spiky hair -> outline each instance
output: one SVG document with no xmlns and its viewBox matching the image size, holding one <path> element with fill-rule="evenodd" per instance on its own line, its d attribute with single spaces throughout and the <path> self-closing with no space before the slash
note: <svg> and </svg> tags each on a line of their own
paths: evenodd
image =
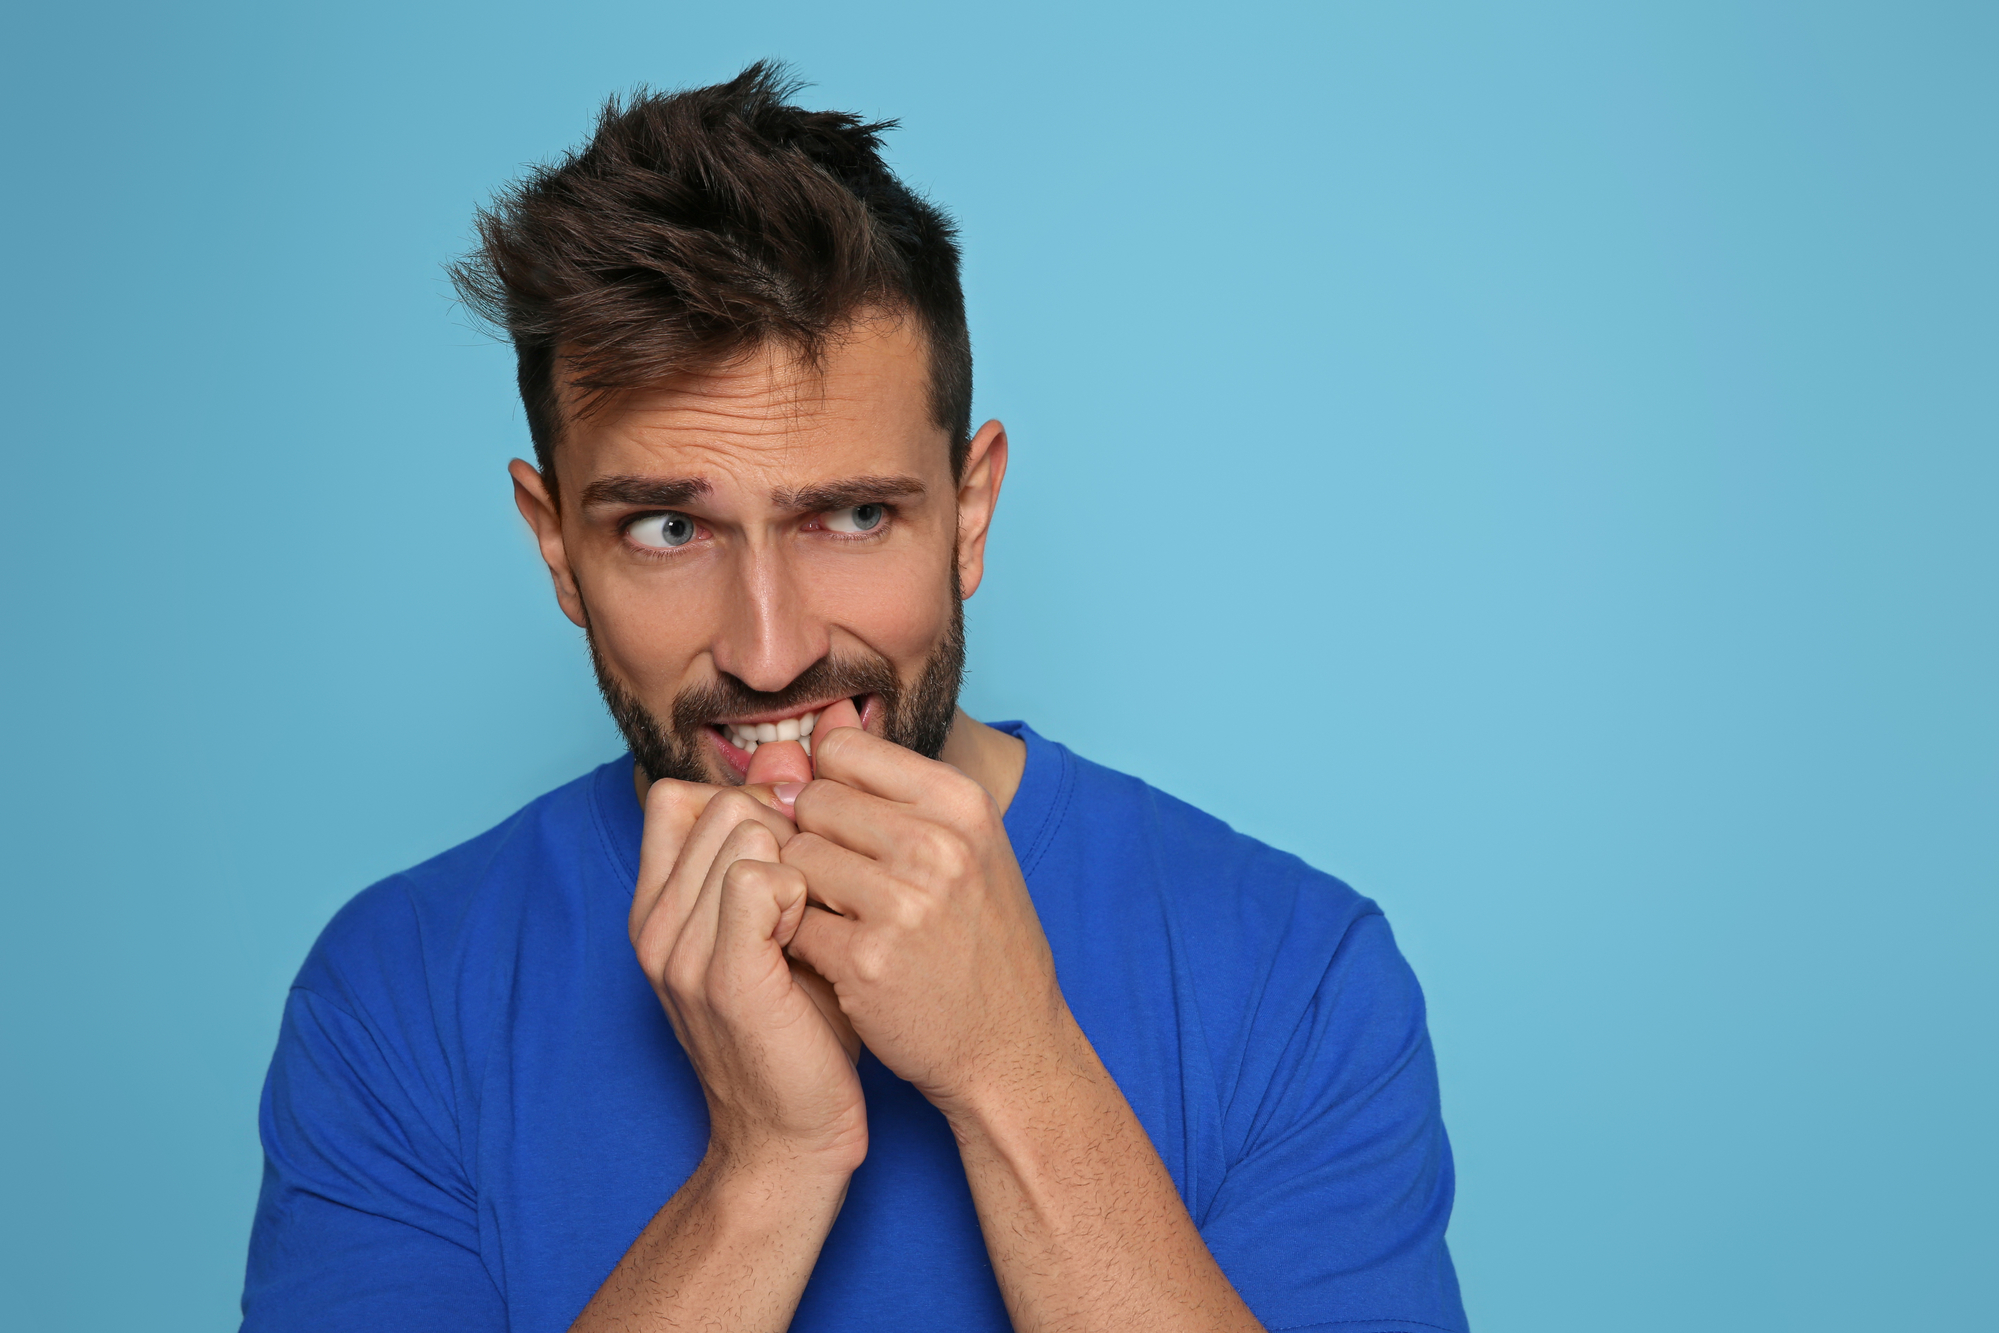
<svg viewBox="0 0 1999 1333">
<path fill-rule="evenodd" d="M 465 305 L 507 334 L 516 349 L 520 391 L 539 466 L 553 485 L 552 457 L 563 426 L 556 382 L 558 363 L 583 412 L 619 391 L 658 384 L 677 372 L 719 364 L 765 344 L 782 344 L 816 362 L 830 337 L 860 314 L 882 311 L 917 320 L 930 344 L 931 416 L 949 436 L 954 474 L 962 468 L 970 432 L 971 366 L 955 228 L 946 214 L 905 186 L 881 159 L 881 135 L 897 123 L 790 105 L 801 85 L 780 65 L 759 61 L 726 83 L 666 94 L 644 88 L 606 101 L 588 145 L 530 173 L 477 213 L 478 246 L 449 270 Z"/>
</svg>

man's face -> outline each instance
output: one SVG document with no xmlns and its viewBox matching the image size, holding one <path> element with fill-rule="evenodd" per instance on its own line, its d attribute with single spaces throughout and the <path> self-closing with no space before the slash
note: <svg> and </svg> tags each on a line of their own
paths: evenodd
<svg viewBox="0 0 1999 1333">
<path fill-rule="evenodd" d="M 606 701 L 649 777 L 725 783 L 743 782 L 760 727 L 787 740 L 836 699 L 852 698 L 867 730 L 935 758 L 951 725 L 963 657 L 961 594 L 969 597 L 982 577 L 984 538 L 1005 466 L 1005 435 L 996 421 L 978 432 L 961 482 L 951 475 L 948 435 L 930 419 L 927 347 L 913 320 L 861 323 L 813 368 L 782 347 L 671 381 L 579 417 L 572 402 L 555 456 L 556 498 L 524 461 L 512 464 L 518 503 L 535 531 L 565 613 L 586 630 Z"/>
</svg>

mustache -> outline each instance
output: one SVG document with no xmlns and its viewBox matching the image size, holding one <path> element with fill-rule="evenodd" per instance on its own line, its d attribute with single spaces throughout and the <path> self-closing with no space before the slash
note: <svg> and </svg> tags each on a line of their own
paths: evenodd
<svg viewBox="0 0 1999 1333">
<path fill-rule="evenodd" d="M 803 705 L 843 697 L 878 694 L 891 706 L 901 690 L 893 666 L 884 658 L 835 659 L 829 656 L 814 663 L 781 690 L 769 693 L 750 688 L 738 678 L 723 672 L 716 680 L 681 692 L 673 702 L 672 727 L 682 737 L 694 737 L 707 725 L 721 718 L 766 711 L 787 711 Z"/>
</svg>

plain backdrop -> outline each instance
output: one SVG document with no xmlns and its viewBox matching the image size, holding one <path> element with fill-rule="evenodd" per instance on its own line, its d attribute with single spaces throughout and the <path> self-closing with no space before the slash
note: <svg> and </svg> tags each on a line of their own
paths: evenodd
<svg viewBox="0 0 1999 1333">
<path fill-rule="evenodd" d="M 328 915 L 365 884 L 465 839 L 620 748 L 511 503 L 503 464 L 527 448 L 507 351 L 469 325 L 441 274 L 492 189 L 577 141 L 610 91 L 717 81 L 762 55 L 795 61 L 812 103 L 901 118 L 892 160 L 963 220 L 980 413 L 1007 421 L 1015 450 L 985 586 L 971 604 L 971 708 L 1033 725 L 1336 872 L 1382 903 L 1426 986 L 1461 1183 L 1451 1242 L 1480 1333 L 1993 1327 L 1996 647 L 1999 11 L 1978 3 L 1048 4 L 13 4 L 4 12 L 4 775 L 0 1003 L 0 1326 L 42 1332 L 231 1328 L 260 1163 L 254 1108 L 288 979 Z"/>
</svg>

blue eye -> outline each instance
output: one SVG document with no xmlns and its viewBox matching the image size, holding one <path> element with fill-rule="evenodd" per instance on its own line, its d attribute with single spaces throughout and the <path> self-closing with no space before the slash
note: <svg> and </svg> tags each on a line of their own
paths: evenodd
<svg viewBox="0 0 1999 1333">
<path fill-rule="evenodd" d="M 628 536 L 641 546 L 658 549 L 668 549 L 680 547 L 692 540 L 697 530 L 694 520 L 684 514 L 669 512 L 646 516 L 634 522 L 627 530 Z"/>
<path fill-rule="evenodd" d="M 886 517 L 886 506 L 879 503 L 870 503 L 830 512 L 825 517 L 825 526 L 832 531 L 846 533 L 862 533 L 874 530 L 879 527 Z"/>
</svg>

